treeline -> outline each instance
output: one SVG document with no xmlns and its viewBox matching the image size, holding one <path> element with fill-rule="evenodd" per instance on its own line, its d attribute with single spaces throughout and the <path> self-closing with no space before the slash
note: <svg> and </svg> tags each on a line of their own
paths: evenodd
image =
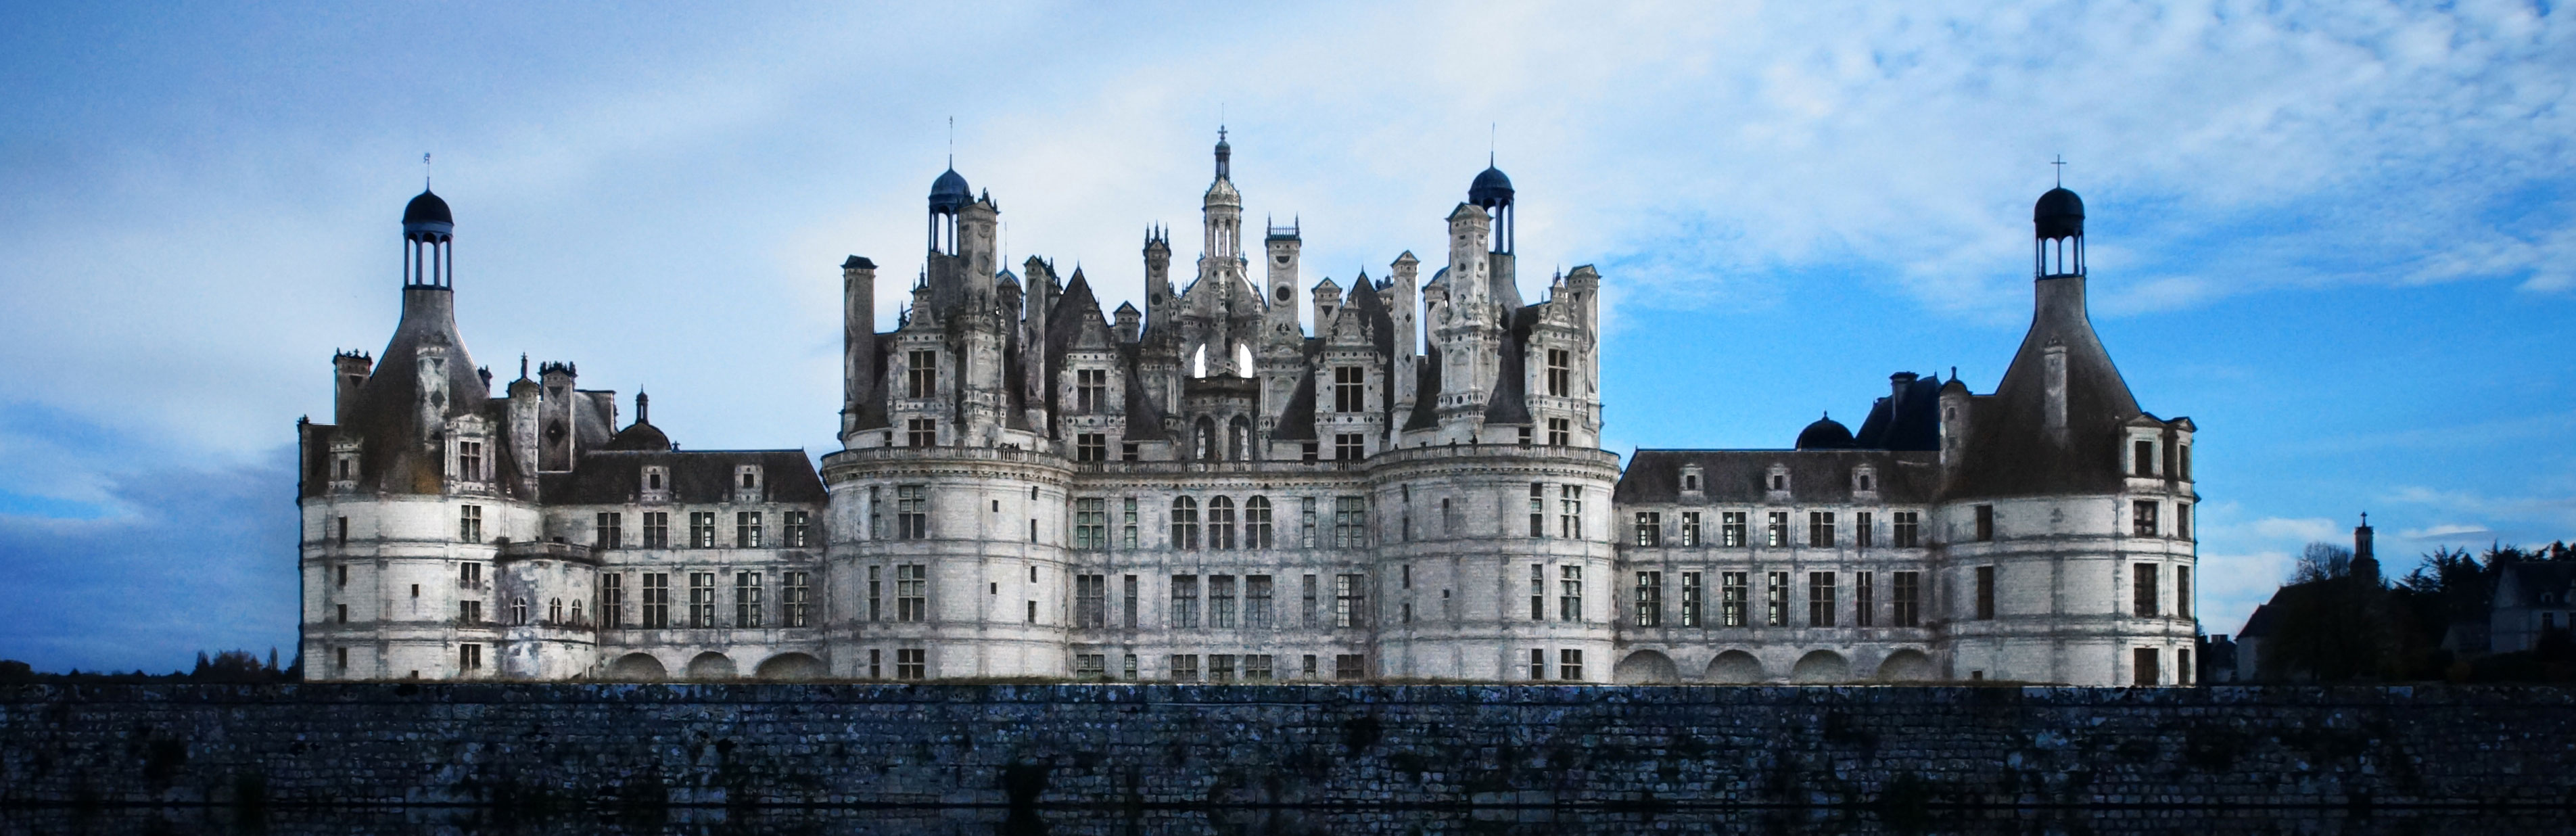
<svg viewBox="0 0 2576 836">
<path fill-rule="evenodd" d="M 61 673 L 38 673 L 25 661 L 0 659 L 0 684 L 128 684 L 151 683 L 261 684 L 296 682 L 301 679 L 301 659 L 281 669 L 277 651 L 272 647 L 263 663 L 259 656 L 248 650 L 228 650 L 210 657 L 203 651 L 198 652 L 194 669 L 184 672 L 175 670 L 166 674 L 150 674 L 140 670 L 129 672 L 86 672 L 75 669 Z"/>
<path fill-rule="evenodd" d="M 2543 633 L 2533 649 L 2502 653 L 2484 653 L 2497 582 L 2506 567 L 2520 562 L 2576 562 L 2576 556 L 2563 541 L 2534 549 L 2494 544 L 2481 553 L 2446 547 L 2424 555 L 2410 572 L 2391 581 L 2384 579 L 2373 561 L 2355 561 L 2349 548 L 2314 542 L 2303 552 L 2292 580 L 2271 601 L 2273 627 L 2257 658 L 2259 678 L 2277 681 L 2345 682 L 2356 681 L 2564 682 L 2576 679 L 2576 645 L 2565 624 Z"/>
</svg>

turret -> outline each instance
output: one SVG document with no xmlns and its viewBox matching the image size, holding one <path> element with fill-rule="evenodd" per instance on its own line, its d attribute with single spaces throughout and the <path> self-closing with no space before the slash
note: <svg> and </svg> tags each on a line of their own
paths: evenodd
<svg viewBox="0 0 2576 836">
<path fill-rule="evenodd" d="M 1142 252 L 1145 265 L 1145 333 L 1159 341 L 1169 340 L 1173 335 L 1171 330 L 1177 303 L 1170 278 L 1171 251 L 1167 229 L 1148 228 Z"/>
<path fill-rule="evenodd" d="M 1137 342 L 1140 336 L 1140 326 L 1141 314 L 1132 303 L 1122 302 L 1113 314 L 1115 322 L 1114 329 L 1119 342 L 1131 344 Z"/>
<path fill-rule="evenodd" d="M 570 363 L 548 362 L 539 365 L 537 382 L 540 388 L 541 407 L 536 431 L 539 450 L 532 460 L 538 462 L 538 470 L 548 472 L 569 471 L 580 453 L 573 409 L 576 396 L 577 369 Z"/>
<path fill-rule="evenodd" d="M 863 407 L 873 396 L 876 342 L 874 327 L 874 283 L 876 266 L 870 259 L 850 254 L 843 265 L 845 311 L 844 332 L 844 379 L 843 432 L 846 437 Z"/>
<path fill-rule="evenodd" d="M 1294 346 L 1301 335 L 1294 303 L 1295 285 L 1298 279 L 1301 244 L 1299 225 L 1293 221 L 1291 225 L 1284 227 L 1267 223 L 1265 270 L 1267 275 L 1264 302 L 1264 342 L 1270 345 Z"/>
<path fill-rule="evenodd" d="M 1331 326 L 1331 320 L 1342 304 L 1342 294 L 1338 285 L 1328 277 L 1318 282 L 1311 291 L 1317 334 L 1322 336 Z"/>
<path fill-rule="evenodd" d="M 1522 302 L 1516 283 L 1513 249 L 1514 189 L 1508 177 L 1492 164 L 1489 157 L 1489 167 L 1472 180 L 1468 202 L 1490 214 L 1491 224 L 1487 243 L 1488 279 L 1494 301 L 1508 309 L 1521 307 Z"/>
</svg>

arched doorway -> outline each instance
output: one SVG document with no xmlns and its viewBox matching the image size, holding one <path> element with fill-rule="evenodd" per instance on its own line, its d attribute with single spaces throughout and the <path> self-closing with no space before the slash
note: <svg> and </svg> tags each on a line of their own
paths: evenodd
<svg viewBox="0 0 2576 836">
<path fill-rule="evenodd" d="M 826 669 L 822 661 L 811 655 L 799 652 L 792 652 L 774 656 L 760 663 L 755 670 L 756 678 L 763 680 L 784 681 L 795 681 L 819 679 L 825 677 Z"/>
<path fill-rule="evenodd" d="M 692 680 L 718 680 L 736 678 L 737 670 L 734 660 L 722 654 L 710 651 L 700 654 L 691 660 L 686 669 L 687 677 Z"/>
<path fill-rule="evenodd" d="M 626 681 L 660 681 L 668 678 L 666 667 L 657 659 L 649 654 L 639 652 L 628 654 L 616 660 L 606 672 L 609 679 Z"/>
<path fill-rule="evenodd" d="M 1629 655 L 1613 668 L 1613 682 L 1621 684 L 1666 684 L 1678 682 L 1679 677 L 1676 665 L 1666 654 L 1653 650 L 1639 650 Z"/>
<path fill-rule="evenodd" d="M 1791 672 L 1790 679 L 1793 684 L 1819 684 L 1844 682 L 1850 680 L 1850 670 L 1848 661 L 1838 653 L 1826 650 L 1818 650 L 1806 654 L 1795 663 Z"/>
<path fill-rule="evenodd" d="M 1711 661 L 1705 679 L 1711 682 L 1729 684 L 1751 684 L 1766 681 L 1767 674 L 1759 660 L 1750 654 L 1740 650 L 1730 650 L 1720 654 Z"/>
</svg>

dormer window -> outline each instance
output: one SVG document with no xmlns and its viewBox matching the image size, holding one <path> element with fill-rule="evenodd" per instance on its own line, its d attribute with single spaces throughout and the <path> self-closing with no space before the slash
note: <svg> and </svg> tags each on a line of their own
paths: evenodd
<svg viewBox="0 0 2576 836">
<path fill-rule="evenodd" d="M 1775 464 L 1769 468 L 1767 478 L 1767 486 L 1769 491 L 1776 493 L 1787 492 L 1790 488 L 1788 468 L 1784 465 Z"/>
<path fill-rule="evenodd" d="M 1876 491 L 1874 468 L 1863 466 L 1854 471 L 1852 485 L 1856 492 L 1867 493 Z"/>
<path fill-rule="evenodd" d="M 1702 470 L 1700 465 L 1685 465 L 1681 470 L 1680 475 L 1681 490 L 1686 493 L 1698 493 L 1702 491 Z"/>
<path fill-rule="evenodd" d="M 482 441 L 459 441 L 457 447 L 457 459 L 456 478 L 463 481 L 481 481 L 485 479 L 483 445 Z"/>
<path fill-rule="evenodd" d="M 669 497 L 670 484 L 668 470 L 666 466 L 647 466 L 642 469 L 641 479 L 642 499 L 651 502 L 666 501 Z"/>
<path fill-rule="evenodd" d="M 738 488 L 745 490 L 755 490 L 759 488 L 762 474 L 759 465 L 744 465 L 738 467 L 736 482 Z"/>
</svg>

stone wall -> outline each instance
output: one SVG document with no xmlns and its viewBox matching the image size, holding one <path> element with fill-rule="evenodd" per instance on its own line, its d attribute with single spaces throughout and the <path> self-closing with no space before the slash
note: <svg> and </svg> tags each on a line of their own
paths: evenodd
<svg viewBox="0 0 2576 836">
<path fill-rule="evenodd" d="M 213 804 L 268 809 L 313 805 L 447 804 L 532 809 L 864 804 L 1177 806 L 1864 805 L 1899 811 L 1953 806 L 2564 806 L 2576 801 L 2576 692 L 2539 688 L 2212 688 L 2206 689 L 1036 685 L 693 685 L 312 684 L 292 686 L 16 686 L 0 688 L 0 806 Z"/>
</svg>

